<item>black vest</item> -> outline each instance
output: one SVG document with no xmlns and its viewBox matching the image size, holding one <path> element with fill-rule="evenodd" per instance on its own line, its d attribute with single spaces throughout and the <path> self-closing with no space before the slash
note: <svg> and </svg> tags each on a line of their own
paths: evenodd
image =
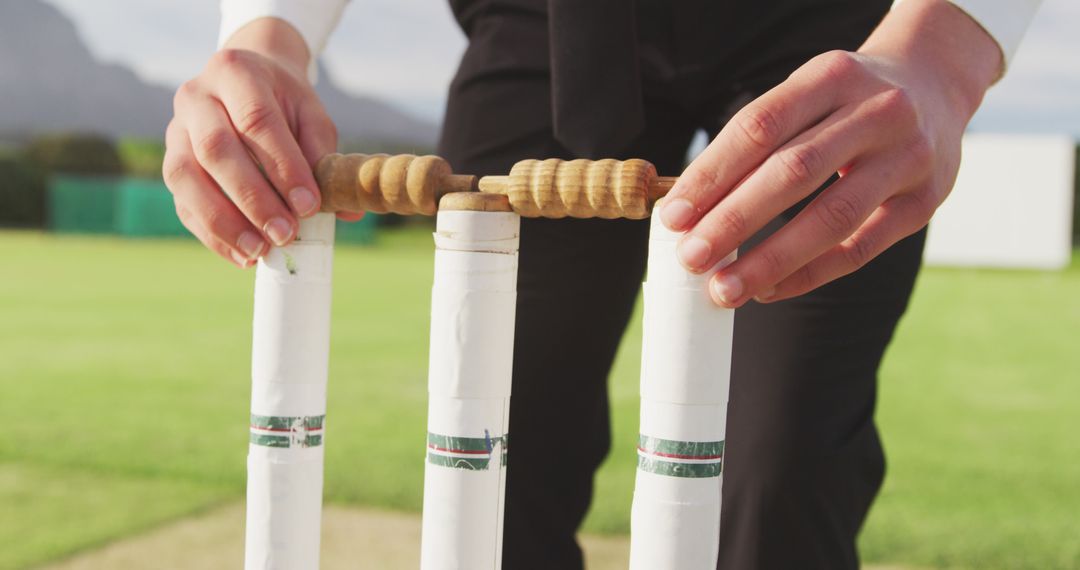
<svg viewBox="0 0 1080 570">
<path fill-rule="evenodd" d="M 565 145 L 582 157 L 598 158 L 615 155 L 640 129 L 642 122 L 642 94 L 654 86 L 678 86 L 708 99 L 720 90 L 761 93 L 775 85 L 812 57 L 833 49 L 856 50 L 890 8 L 891 0 L 450 0 L 451 7 L 470 44 L 455 80 L 470 80 L 492 73 L 518 70 L 550 73 L 555 136 Z"/>
</svg>

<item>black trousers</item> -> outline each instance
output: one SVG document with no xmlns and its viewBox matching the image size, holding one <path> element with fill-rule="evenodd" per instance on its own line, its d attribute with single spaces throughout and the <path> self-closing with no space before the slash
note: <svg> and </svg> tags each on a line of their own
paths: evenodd
<svg viewBox="0 0 1080 570">
<path fill-rule="evenodd" d="M 750 303 L 737 311 L 724 474 L 720 569 L 857 569 L 856 536 L 884 476 L 884 458 L 873 419 L 878 368 L 884 351 L 907 304 L 920 263 L 924 236 L 921 232 L 897 244 L 861 270 L 798 298 L 769 305 Z M 509 458 L 503 568 L 510 570 L 578 569 L 584 564 L 574 536 L 590 504 L 594 473 L 610 449 L 610 431 L 606 380 L 645 272 L 648 221 L 522 219 L 510 432 L 514 443 Z M 451 90 L 440 151 L 460 173 L 503 174 L 520 158 L 572 157 L 552 136 L 549 73 L 536 61 L 514 60 L 511 45 L 544 41 L 543 28 L 479 24 L 472 31 L 472 43 Z M 624 154 L 653 161 L 662 175 L 679 174 L 691 136 L 701 127 L 713 136 L 736 109 L 791 71 L 766 65 L 760 81 L 694 84 L 695 79 L 645 83 L 646 130 Z M 794 216 L 811 197 L 774 220 L 744 247 L 751 247 Z M 561 448 L 557 467 L 546 460 L 553 441 L 575 443 Z"/>
</svg>

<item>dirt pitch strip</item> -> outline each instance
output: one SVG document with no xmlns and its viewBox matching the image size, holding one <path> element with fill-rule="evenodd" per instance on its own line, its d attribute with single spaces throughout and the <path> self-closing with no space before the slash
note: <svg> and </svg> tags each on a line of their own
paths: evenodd
<svg viewBox="0 0 1080 570">
<path fill-rule="evenodd" d="M 244 510 L 242 504 L 234 504 L 204 514 L 188 518 L 133 537 L 120 540 L 44 567 L 40 570 L 144 570 L 149 567 L 160 570 L 235 570 L 243 566 Z M 391 570 L 411 570 L 419 567 L 420 518 L 416 515 L 374 510 L 326 506 L 323 515 L 321 570 L 332 570 L 363 567 Z M 629 539 L 625 537 L 582 535 L 588 570 L 625 570 L 628 565 Z M 865 570 L 906 570 L 895 566 L 872 566 Z"/>
<path fill-rule="evenodd" d="M 179 521 L 133 537 L 124 539 L 47 566 L 42 570 L 144 570 L 151 567 L 160 570 L 235 570 L 243 567 L 244 510 L 242 504 L 236 504 Z M 321 570 L 351 569 L 359 567 L 412 570 L 419 567 L 420 519 L 417 515 L 374 510 L 325 506 L 323 516 Z M 585 536 L 584 541 L 590 570 L 624 570 L 627 566 L 628 540 L 623 537 Z"/>
</svg>

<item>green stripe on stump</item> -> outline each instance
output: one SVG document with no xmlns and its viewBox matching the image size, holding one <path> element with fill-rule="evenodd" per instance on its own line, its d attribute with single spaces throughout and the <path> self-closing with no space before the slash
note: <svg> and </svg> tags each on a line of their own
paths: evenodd
<svg viewBox="0 0 1080 570">
<path fill-rule="evenodd" d="M 251 414 L 250 423 L 251 427 L 267 429 L 291 429 L 295 427 L 303 427 L 309 429 L 315 429 L 324 427 L 325 415 L 311 416 L 263 416 Z"/>
<path fill-rule="evenodd" d="M 490 457 L 486 457 L 482 456 L 473 458 L 450 456 L 429 452 L 427 456 L 429 463 L 444 467 L 469 470 L 477 471 L 484 470 L 488 470 L 490 463 Z"/>
<path fill-rule="evenodd" d="M 509 434 L 493 437 L 466 437 L 442 435 L 429 432 L 427 438 L 427 459 L 429 463 L 445 467 L 472 470 L 488 470 L 497 444 L 500 449 L 500 465 L 504 467 L 507 463 Z M 454 454 L 469 454 L 463 457 Z"/>
<path fill-rule="evenodd" d="M 651 473 L 660 475 L 684 478 L 700 478 L 719 477 L 722 472 L 722 465 L 719 461 L 712 463 L 680 463 L 639 456 L 638 469 Z"/>
<path fill-rule="evenodd" d="M 450 436 L 428 433 L 427 442 L 429 446 L 434 446 L 445 450 L 458 451 L 485 451 L 490 452 L 489 443 L 493 447 L 495 443 L 499 443 L 499 438 L 475 438 Z"/>
<path fill-rule="evenodd" d="M 322 445 L 323 438 L 321 434 L 314 434 L 301 438 L 294 442 L 292 435 L 262 434 L 250 433 L 250 443 L 256 445 L 274 448 L 291 448 L 295 442 L 295 447 L 305 448 L 308 447 L 314 447 Z"/>
<path fill-rule="evenodd" d="M 669 440 L 643 435 L 639 435 L 639 447 L 643 450 L 650 453 L 659 453 L 683 456 L 690 458 L 718 457 L 723 455 L 724 441 L 706 442 L 698 442 Z"/>
<path fill-rule="evenodd" d="M 325 422 L 325 415 L 310 416 L 265 416 L 253 414 L 250 417 L 250 443 L 259 446 L 275 448 L 303 448 L 319 446 L 323 444 L 323 436 L 321 432 L 324 428 Z M 279 433 L 263 433 L 256 430 L 274 431 Z M 308 430 L 316 430 L 320 433 L 308 433 Z"/>
<path fill-rule="evenodd" d="M 642 434 L 639 438 L 638 470 L 665 476 L 685 478 L 700 478 L 719 477 L 722 472 L 724 441 L 703 442 L 670 440 L 649 436 Z"/>
</svg>

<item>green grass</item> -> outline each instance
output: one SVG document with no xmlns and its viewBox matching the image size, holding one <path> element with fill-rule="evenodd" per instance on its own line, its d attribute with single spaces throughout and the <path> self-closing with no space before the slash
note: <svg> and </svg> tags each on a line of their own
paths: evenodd
<svg viewBox="0 0 1080 570">
<path fill-rule="evenodd" d="M 230 268 L 189 241 L 130 241 L 0 232 L 0 415 L 4 424 L 0 455 L 0 569 L 52 559 L 243 495 L 247 430 L 252 274 Z M 883 371 L 879 417 L 889 458 L 889 476 L 860 543 L 866 560 L 952 568 L 1080 568 L 1080 317 L 1080 262 L 1064 273 L 926 270 Z M 331 502 L 419 510 L 421 503 L 431 245 L 423 231 L 387 233 L 376 248 L 339 247 L 336 257 L 333 337 L 329 412 L 333 425 L 327 447 L 326 496 Z M 615 451 L 598 476 L 598 495 L 586 527 L 601 532 L 627 531 L 635 458 L 639 323 L 635 319 L 611 378 Z"/>
<path fill-rule="evenodd" d="M 0 568 L 17 568 L 65 553 L 79 547 L 94 545 L 193 513 L 232 497 L 230 490 L 177 478 L 129 476 L 121 474 L 38 466 L 26 463 L 0 463 L 0 538 L 4 547 L 0 554 Z"/>
<path fill-rule="evenodd" d="M 930 566 L 976 568 L 1080 568 L 1080 274 L 1078 259 L 1064 274 L 959 270 L 927 270 L 918 286 L 916 299 L 887 358 L 882 375 L 878 418 L 889 459 L 889 474 L 862 541 L 864 555 L 873 559 L 905 560 Z"/>
</svg>

